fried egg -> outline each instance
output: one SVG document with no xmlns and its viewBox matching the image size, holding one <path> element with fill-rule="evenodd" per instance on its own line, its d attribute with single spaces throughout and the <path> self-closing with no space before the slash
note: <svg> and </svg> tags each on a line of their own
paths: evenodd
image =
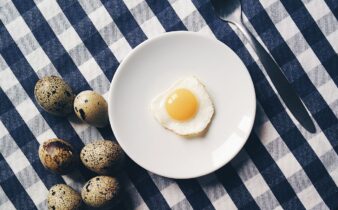
<svg viewBox="0 0 338 210">
<path fill-rule="evenodd" d="M 204 86 L 197 78 L 192 76 L 180 80 L 175 83 L 168 89 L 153 99 L 151 106 L 151 111 L 158 122 L 164 127 L 180 135 L 187 136 L 200 134 L 206 129 L 211 120 L 214 113 L 214 106 Z"/>
</svg>

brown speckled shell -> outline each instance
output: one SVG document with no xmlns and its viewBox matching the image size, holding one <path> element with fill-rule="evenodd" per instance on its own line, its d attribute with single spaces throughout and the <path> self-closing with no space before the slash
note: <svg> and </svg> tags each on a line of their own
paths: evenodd
<svg viewBox="0 0 338 210">
<path fill-rule="evenodd" d="M 36 99 L 38 103 L 43 109 L 52 114 L 59 116 L 65 116 L 71 113 L 74 99 L 74 96 L 70 87 L 62 78 L 55 76 L 46 76 L 38 81 L 35 86 L 34 93 Z"/>
<path fill-rule="evenodd" d="M 108 106 L 106 100 L 99 94 L 93 91 L 87 90 L 88 91 L 83 91 L 76 96 L 74 102 L 74 110 L 77 116 L 82 120 L 93 126 L 98 127 L 103 127 L 107 125 L 108 121 Z"/>
<path fill-rule="evenodd" d="M 80 194 L 73 189 L 67 185 L 63 184 L 57 184 L 52 187 L 49 191 L 47 201 L 48 209 L 51 210 L 73 210 L 80 209 L 82 202 Z"/>
<path fill-rule="evenodd" d="M 73 167 L 72 167 L 76 161 L 77 158 L 75 153 L 71 145 L 65 141 L 60 139 L 54 138 L 55 139 L 50 139 L 42 143 L 39 148 L 39 157 L 42 163 L 46 168 L 51 170 L 52 171 L 57 173 L 64 174 L 70 171 Z"/>
<path fill-rule="evenodd" d="M 84 165 L 89 169 L 99 174 L 103 175 L 107 175 L 111 174 L 117 170 L 120 166 L 124 158 L 124 154 L 123 151 L 119 145 L 109 140 L 101 140 L 93 143 L 88 144 L 81 150 L 80 155 L 81 160 Z"/>
<path fill-rule="evenodd" d="M 81 194 L 83 201 L 88 205 L 92 207 L 104 207 L 116 201 L 119 194 L 120 189 L 120 185 L 118 181 L 115 178 L 107 176 L 98 176 L 91 179 L 86 183 L 82 189 Z"/>
</svg>

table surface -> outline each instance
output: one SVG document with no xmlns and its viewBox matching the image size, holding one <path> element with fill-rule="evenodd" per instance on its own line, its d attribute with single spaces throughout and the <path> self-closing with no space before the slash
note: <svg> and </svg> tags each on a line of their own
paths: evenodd
<svg viewBox="0 0 338 210">
<path fill-rule="evenodd" d="M 213 12 L 209 0 L 104 0 L 100 1 L 76 0 L 1 0 L 0 5 L 0 154 L 0 209 L 46 209 L 46 196 L 50 187 L 58 183 L 66 183 L 78 191 L 93 174 L 81 169 L 66 176 L 56 175 L 44 169 L 37 155 L 38 145 L 48 138 L 59 137 L 72 143 L 78 152 L 85 144 L 98 139 L 115 139 L 110 128 L 99 129 L 75 122 L 70 118 L 55 118 L 44 111 L 36 104 L 33 91 L 36 80 L 47 75 L 59 75 L 68 82 L 76 93 L 83 90 L 92 89 L 106 96 L 114 72 L 123 58 L 136 46 L 147 39 L 168 31 L 183 30 L 196 31 L 221 40 L 236 52 L 246 65 L 254 82 L 257 98 L 257 116 L 253 132 L 243 150 L 228 164 L 212 174 L 197 179 L 175 180 L 158 176 L 141 168 L 128 159 L 121 177 L 124 189 L 121 201 L 115 208 L 142 209 L 329 209 L 338 209 L 338 92 L 337 88 L 338 80 L 338 0 L 243 0 L 244 21 L 249 28 L 264 44 L 280 66 L 290 82 L 300 96 L 313 117 L 317 130 L 315 134 L 308 133 L 293 118 L 280 100 L 253 50 L 238 34 L 236 29 L 218 19 Z"/>
</svg>

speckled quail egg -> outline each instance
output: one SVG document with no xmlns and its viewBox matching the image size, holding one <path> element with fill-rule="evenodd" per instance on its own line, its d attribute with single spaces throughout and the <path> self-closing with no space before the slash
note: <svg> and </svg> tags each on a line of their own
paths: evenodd
<svg viewBox="0 0 338 210">
<path fill-rule="evenodd" d="M 81 196 L 83 200 L 88 206 L 95 207 L 104 207 L 117 201 L 117 197 L 118 197 L 120 189 L 120 185 L 116 178 L 115 178 L 108 176 L 98 176 L 91 179 L 86 183 L 82 189 L 81 194 Z"/>
<path fill-rule="evenodd" d="M 48 208 L 50 210 L 73 210 L 80 209 L 82 202 L 80 194 L 73 189 L 67 185 L 63 184 L 59 184 L 52 186 L 49 191 L 47 200 Z"/>
<path fill-rule="evenodd" d="M 80 155 L 81 160 L 84 165 L 89 169 L 99 174 L 104 175 L 110 174 L 116 170 L 121 164 L 124 157 L 123 151 L 118 144 L 108 140 L 102 140 L 92 143 L 88 144 L 81 150 Z"/>
<path fill-rule="evenodd" d="M 77 159 L 75 152 L 72 147 L 69 143 L 61 139 L 55 138 L 46 141 L 41 144 L 39 148 L 39 157 L 43 165 L 48 169 L 52 171 L 57 173 L 64 174 L 70 171 L 74 165 Z"/>
<path fill-rule="evenodd" d="M 65 116 L 71 113 L 74 99 L 74 96 L 70 87 L 62 78 L 55 76 L 46 76 L 41 79 L 37 82 L 35 86 L 34 93 L 36 99 L 38 103 L 43 109 L 52 114 L 59 116 Z"/>
<path fill-rule="evenodd" d="M 83 91 L 76 96 L 74 102 L 74 110 L 77 116 L 81 119 L 89 124 L 94 126 L 97 127 L 104 127 L 108 122 L 108 106 L 106 100 L 99 94 L 93 91 L 87 90 L 88 91 Z"/>
</svg>

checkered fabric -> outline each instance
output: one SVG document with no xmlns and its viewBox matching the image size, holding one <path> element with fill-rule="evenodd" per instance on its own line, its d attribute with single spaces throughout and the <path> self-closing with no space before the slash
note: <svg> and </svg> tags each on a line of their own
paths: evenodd
<svg viewBox="0 0 338 210">
<path fill-rule="evenodd" d="M 131 50 L 145 40 L 167 31 L 184 30 L 195 31 L 220 40 L 233 49 L 246 65 L 254 82 L 258 104 L 257 116 L 253 131 L 243 150 L 228 164 L 212 174 L 197 179 L 175 180 L 158 176 L 143 169 L 128 159 L 122 176 L 124 185 L 123 200 L 113 208 L 120 209 L 307 209 L 338 209 L 338 88 L 338 0 L 243 0 L 244 22 L 274 57 L 310 112 L 316 125 L 317 133 L 312 134 L 303 129 L 292 117 L 279 98 L 252 48 L 239 35 L 236 28 L 218 19 L 214 14 L 209 0 L 79 0 L 0 0 L 0 120 L 0 209 L 46 209 L 46 196 L 49 188 L 58 183 L 65 183 L 78 190 L 92 175 L 84 169 L 62 176 L 54 174 L 44 169 L 37 155 L 38 145 L 47 138 L 59 137 L 72 143 L 78 152 L 87 143 L 97 139 L 115 139 L 110 128 L 98 129 L 84 124 L 80 124 L 69 118 L 57 118 L 43 111 L 35 102 L 33 88 L 38 79 L 46 75 L 59 75 L 68 82 L 76 93 L 92 88 L 106 97 L 111 80 L 118 65 Z"/>
</svg>

